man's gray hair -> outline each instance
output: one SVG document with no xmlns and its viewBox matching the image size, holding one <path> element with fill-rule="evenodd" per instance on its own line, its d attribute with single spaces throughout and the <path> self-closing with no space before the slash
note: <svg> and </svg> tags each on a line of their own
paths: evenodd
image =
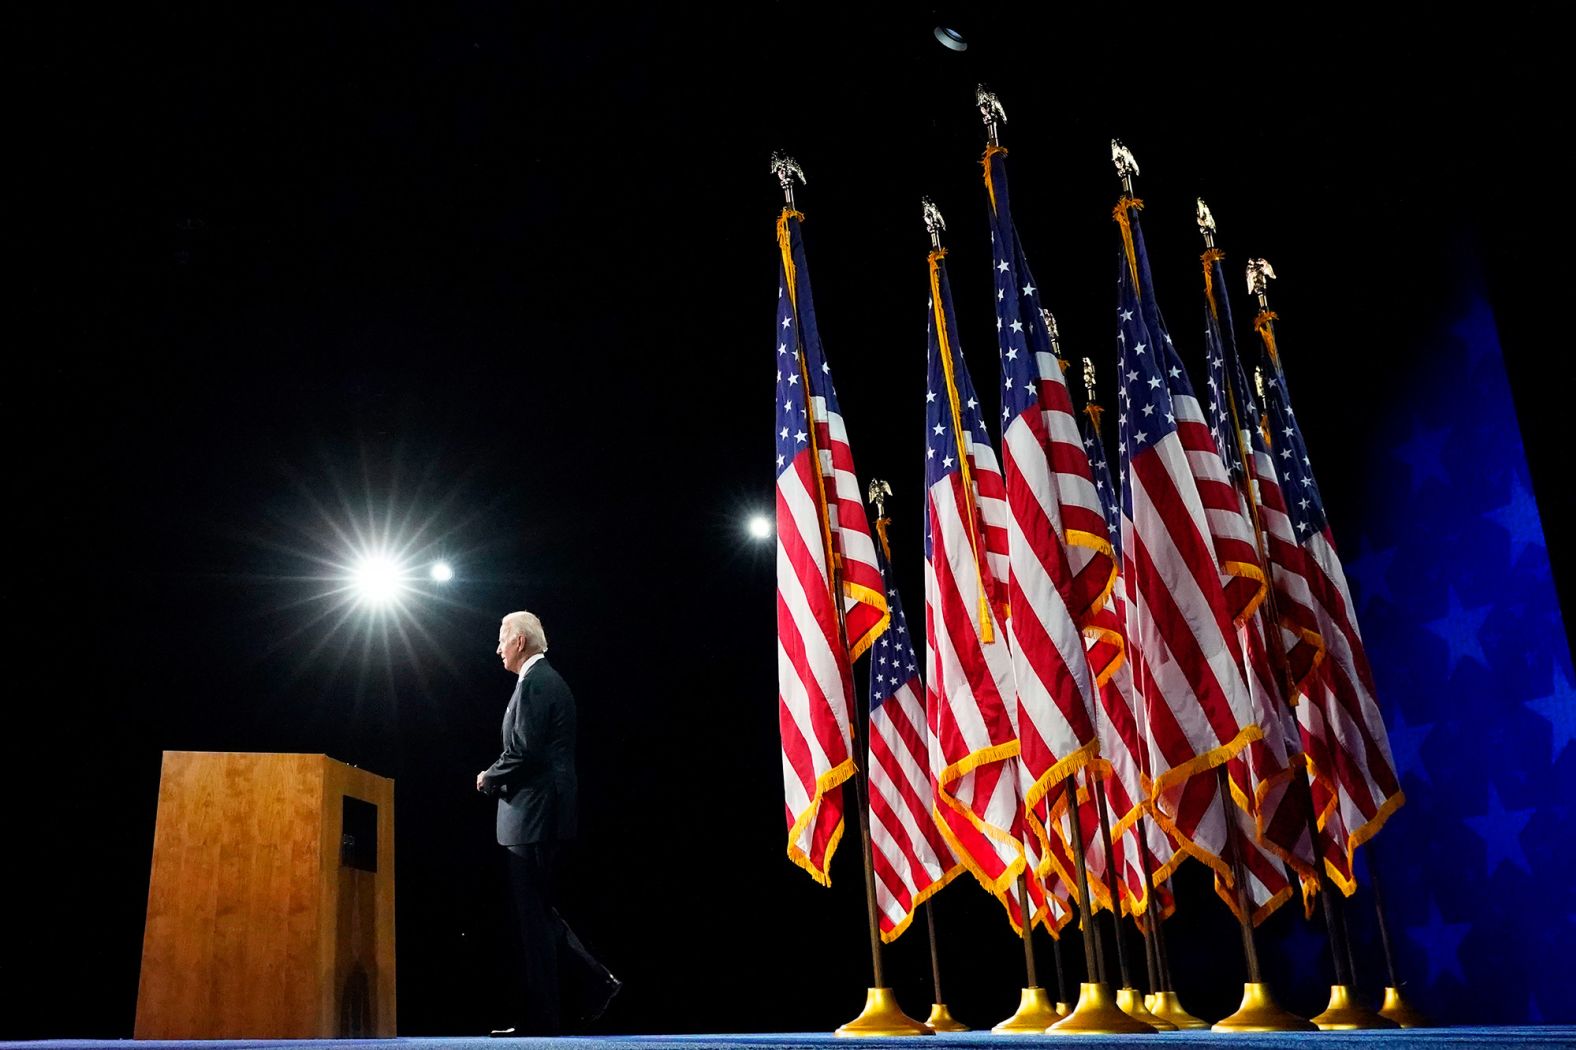
<svg viewBox="0 0 1576 1050">
<path fill-rule="evenodd" d="M 532 654 L 546 652 L 548 647 L 545 632 L 539 619 L 535 614 L 524 610 L 511 613 L 502 618 L 502 625 L 511 637 L 517 635 L 523 637 L 528 651 Z"/>
</svg>

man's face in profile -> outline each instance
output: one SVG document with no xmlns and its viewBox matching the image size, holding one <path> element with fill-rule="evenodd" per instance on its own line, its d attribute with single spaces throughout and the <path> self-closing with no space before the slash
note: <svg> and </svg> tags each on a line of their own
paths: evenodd
<svg viewBox="0 0 1576 1050">
<path fill-rule="evenodd" d="M 524 647 L 523 636 L 517 633 L 511 634 L 507 626 L 500 626 L 499 637 L 496 651 L 502 661 L 504 667 L 512 673 L 518 673 L 524 663 Z"/>
</svg>

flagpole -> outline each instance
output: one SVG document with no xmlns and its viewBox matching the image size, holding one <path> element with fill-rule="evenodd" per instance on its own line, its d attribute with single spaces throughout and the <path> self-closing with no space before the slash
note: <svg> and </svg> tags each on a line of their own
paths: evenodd
<svg viewBox="0 0 1576 1050">
<path fill-rule="evenodd" d="M 884 980 L 882 949 L 879 932 L 879 913 L 874 880 L 873 851 L 869 827 L 868 744 L 867 726 L 870 706 L 867 702 L 855 704 L 851 719 L 854 734 L 856 795 L 864 872 L 864 880 L 872 961 L 873 984 L 868 990 L 866 1005 L 860 1016 L 837 1029 L 836 1035 L 863 1037 L 933 1034 L 931 1029 L 906 1015 Z M 845 618 L 842 603 L 841 574 L 836 557 L 832 557 L 834 581 L 836 588 L 839 631 L 845 654 L 848 650 Z M 868 658 L 865 665 L 865 678 L 869 676 Z"/>
<path fill-rule="evenodd" d="M 1295 775 L 1303 789 L 1304 812 L 1314 858 L 1312 876 L 1322 904 L 1335 979 L 1328 1009 L 1311 1020 L 1322 1029 L 1347 1030 L 1388 1026 L 1378 1015 L 1357 1003 L 1355 996 L 1354 968 L 1343 915 L 1321 872 L 1323 836 L 1317 823 L 1305 763 L 1298 763 Z M 1239 490 L 1249 511 L 1258 556 L 1267 573 L 1274 573 L 1267 550 L 1258 495 L 1251 480 L 1254 462 L 1242 436 L 1242 422 L 1238 414 L 1233 369 L 1222 368 L 1225 389 L 1221 392 L 1227 407 L 1233 444 L 1242 468 Z M 1264 633 L 1268 646 L 1268 655 L 1283 684 L 1287 706 L 1295 702 L 1296 683 L 1280 633 L 1279 598 L 1272 584 L 1266 586 L 1264 604 L 1269 622 Z M 1204 199 L 1196 199 L 1196 221 L 1207 250 L 1201 260 L 1206 272 L 1206 294 L 1211 315 L 1219 320 L 1211 269 L 1219 255 L 1215 245 L 1216 224 Z M 1227 332 L 1221 337 L 1234 340 L 1235 332 Z"/>
<path fill-rule="evenodd" d="M 933 1002 L 931 1012 L 924 1024 L 934 1032 L 954 1032 L 969 1031 L 968 1026 L 961 1023 L 952 1015 L 943 995 L 935 914 L 932 902 L 928 900 L 920 906 L 925 910 L 933 983 Z"/>
<path fill-rule="evenodd" d="M 993 613 L 984 578 L 985 552 L 968 453 L 963 441 L 965 433 L 954 387 L 952 351 L 947 333 L 947 316 L 938 281 L 940 261 L 945 253 L 942 243 L 942 233 L 946 228 L 944 218 L 933 201 L 926 196 L 922 201 L 923 219 L 931 245 L 930 260 L 932 287 L 932 303 L 937 345 L 946 381 L 965 508 L 963 515 L 973 556 L 978 589 L 979 638 L 983 644 L 994 644 Z M 1016 883 L 1022 917 L 1021 926 L 1028 982 L 1022 990 L 1019 1006 L 1012 1016 L 992 1027 L 992 1032 L 1014 1034 L 1042 1032 L 1049 1023 L 1060 1018 L 1049 999 L 1035 981 L 1032 941 L 1033 906 L 1028 893 L 1027 875 L 1021 870 Z"/>
<path fill-rule="evenodd" d="M 1402 999 L 1400 992 L 1401 983 L 1398 977 L 1383 900 L 1380 874 L 1375 851 L 1376 842 L 1371 841 L 1367 844 L 1368 852 L 1368 869 L 1373 892 L 1377 919 L 1389 983 L 1385 990 L 1385 998 L 1380 1013 L 1404 1028 L 1427 1027 L 1432 1026 L 1430 1020 Z"/>
<path fill-rule="evenodd" d="M 1148 827 L 1147 818 L 1140 817 L 1137 826 L 1144 881 L 1146 886 L 1146 915 L 1148 919 L 1148 930 L 1157 964 L 1159 980 L 1155 993 L 1155 1003 L 1148 1008 L 1161 1020 L 1169 1022 L 1181 1030 L 1209 1030 L 1209 1023 L 1187 1012 L 1181 1003 L 1172 980 L 1161 912 L 1158 899 L 1159 888 L 1154 879 L 1155 863 L 1147 841 Z"/>
<path fill-rule="evenodd" d="M 1372 1021 L 1376 1017 L 1401 1027 L 1426 1027 L 1429 1021 L 1402 998 L 1381 900 L 1377 859 L 1369 843 L 1369 873 L 1375 896 L 1375 904 L 1389 984 L 1386 988 L 1383 1005 L 1378 1012 L 1370 1011 L 1347 994 L 1348 1003 L 1337 1003 L 1338 993 L 1334 988 L 1329 1009 L 1314 1021 L 1329 1015 L 1332 1021 L 1353 1019 L 1362 1023 L 1342 1027 L 1389 1027 Z M 1267 295 L 1268 281 L 1275 278 L 1273 268 L 1262 258 L 1248 262 L 1247 273 L 1250 293 L 1255 297 L 1259 312 L 1254 325 L 1260 333 L 1272 365 L 1279 371 L 1280 367 L 1274 329 L 1275 314 L 1270 310 Z M 1315 872 L 1320 878 L 1322 896 L 1327 897 L 1326 922 L 1334 939 L 1334 895 L 1322 878 L 1322 851 L 1306 765 L 1299 772 L 1307 794 L 1310 832 L 1316 856 Z M 1345 983 L 1354 984 L 1355 962 L 1342 908 L 1339 920 L 1346 953 L 1347 976 Z M 1337 956 L 1337 971 L 1341 968 Z"/>
<path fill-rule="evenodd" d="M 1122 983 L 1116 994 L 1118 1007 L 1128 1014 L 1160 1031 L 1175 1031 L 1179 1026 L 1152 1013 L 1147 1007 L 1132 981 L 1124 941 L 1121 919 L 1119 879 L 1110 822 L 1107 795 L 1102 784 L 1097 784 L 1091 774 L 1089 778 L 1089 790 L 1097 794 L 1097 805 L 1107 859 L 1107 882 L 1111 903 L 1112 925 L 1114 934 L 1118 967 Z M 1114 769 L 1107 769 L 1107 776 L 1114 776 Z"/>
<path fill-rule="evenodd" d="M 1018 876 L 1018 889 L 1023 905 L 1024 922 L 1022 924 L 1022 939 L 1025 963 L 1026 988 L 1039 988 L 1037 977 L 1032 939 L 1033 917 L 1032 902 L 1029 897 L 1027 875 L 1021 871 Z"/>
<path fill-rule="evenodd" d="M 1191 1030 L 1208 1028 L 1208 1024 L 1188 1013 L 1181 1005 L 1171 984 L 1159 906 L 1157 902 L 1158 888 L 1154 879 L 1155 863 L 1148 844 L 1148 823 L 1141 805 L 1135 828 L 1139 849 L 1141 875 L 1145 889 L 1145 908 L 1147 931 L 1142 928 L 1154 1005 L 1138 1000 L 1159 1023 L 1173 1029 Z M 1084 356 L 1082 374 L 1086 398 L 1083 411 L 1090 421 L 1092 436 L 1100 450 L 1101 461 L 1105 462 L 1101 425 L 1102 411 L 1095 394 L 1096 373 L 1092 360 Z M 1134 707 L 1141 710 L 1144 690 L 1142 663 L 1130 660 Z M 1124 178 L 1124 186 L 1130 191 L 1130 178 Z M 1140 770 L 1144 770 L 1142 755 L 1138 755 Z"/>
<path fill-rule="evenodd" d="M 1298 767 L 1297 778 L 1302 787 L 1311 846 L 1315 855 L 1314 877 L 1321 900 L 1336 980 L 1327 1009 L 1312 1019 L 1323 1030 L 1350 1030 L 1393 1027 L 1394 1022 L 1362 1004 L 1357 997 L 1354 959 L 1345 910 L 1322 870 L 1326 839 L 1318 824 L 1306 763 Z M 1286 685 L 1288 701 L 1294 696 L 1294 685 L 1289 660 L 1277 631 L 1266 631 L 1272 639 L 1271 657 L 1278 662 Z M 1231 377 L 1227 374 L 1227 400 L 1240 455 L 1244 455 Z M 1272 272 L 1267 267 L 1259 272 L 1257 296 L 1264 314 L 1269 314 L 1264 286 Z M 1261 559 L 1265 561 L 1263 534 L 1259 522 L 1257 503 L 1248 485 Z M 1271 587 L 1267 596 L 1272 622 L 1279 624 L 1277 597 Z M 1206 231 L 1206 243 L 1213 245 Z M 1208 214 L 1201 199 L 1200 208 Z"/>
<path fill-rule="evenodd" d="M 1053 954 L 1053 961 L 1056 974 L 1056 990 L 1058 998 L 1055 1006 L 1057 1013 L 1065 1016 L 1071 1012 L 1070 1000 L 1068 994 L 1068 989 L 1061 956 L 1060 938 L 1053 938 L 1052 950 Z"/>
<path fill-rule="evenodd" d="M 950 1032 L 969 1031 L 968 1027 L 959 1022 L 952 1016 L 943 996 L 936 920 L 932 902 L 928 899 L 919 906 L 924 910 L 933 984 L 933 1001 L 930 1015 L 923 1024 L 933 1032 Z M 887 535 L 888 516 L 885 507 L 885 499 L 892 495 L 892 487 L 885 480 L 872 478 L 867 486 L 866 494 L 867 502 L 875 507 L 877 520 L 877 540 L 890 565 L 891 556 Z"/>
<path fill-rule="evenodd" d="M 868 989 L 866 1007 L 856 1019 L 837 1029 L 837 1035 L 864 1036 L 930 1034 L 930 1030 L 904 1014 L 884 979 L 868 811 L 869 804 L 865 723 L 868 719 L 868 703 L 859 703 L 850 696 L 848 712 L 854 747 L 853 755 L 857 819 L 860 836 L 872 963 L 872 986 Z M 849 649 L 844 603 L 844 591 L 840 558 L 827 546 L 832 603 L 837 617 L 838 637 L 844 659 L 848 659 Z M 795 212 L 793 180 L 806 181 L 804 172 L 793 158 L 779 153 L 772 158 L 772 169 L 785 196 L 785 214 Z M 817 419 L 808 380 L 803 385 L 819 496 L 823 512 L 827 503 L 823 470 L 815 436 Z M 794 325 L 795 356 L 801 374 L 808 375 L 800 326 Z M 853 677 L 850 665 L 850 685 Z"/>
<path fill-rule="evenodd" d="M 1312 1029 L 1305 1021 L 1281 1010 L 1272 1002 L 1260 978 L 1256 947 L 1254 943 L 1251 919 L 1247 914 L 1246 892 L 1235 834 L 1235 823 L 1228 807 L 1225 767 L 1218 769 L 1217 789 L 1226 822 L 1228 852 L 1231 856 L 1232 879 L 1236 895 L 1245 956 L 1250 980 L 1245 986 L 1243 1002 L 1236 1013 L 1213 1026 L 1216 1031 L 1282 1031 Z M 1123 195 L 1118 205 L 1128 262 L 1137 281 L 1137 262 L 1131 235 L 1125 219 L 1125 209 L 1135 206 L 1133 179 L 1140 171 L 1132 153 L 1116 138 L 1111 143 L 1111 159 L 1121 182 Z"/>
<path fill-rule="evenodd" d="M 1073 1034 L 1130 1034 L 1153 1033 L 1156 1029 L 1123 1011 L 1117 1004 L 1108 984 L 1100 978 L 1097 954 L 1095 921 L 1091 904 L 1086 859 L 1074 777 L 1068 776 L 1063 781 L 1067 817 L 1070 827 L 1069 844 L 1072 848 L 1078 897 L 1080 925 L 1082 931 L 1088 979 L 1081 986 L 1079 1000 L 1071 1015 L 1051 1026 L 1049 1032 Z"/>
</svg>

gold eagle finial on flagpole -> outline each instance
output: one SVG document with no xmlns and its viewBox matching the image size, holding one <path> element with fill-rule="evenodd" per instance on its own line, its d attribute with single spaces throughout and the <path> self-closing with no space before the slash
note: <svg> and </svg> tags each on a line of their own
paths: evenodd
<svg viewBox="0 0 1576 1050">
<path fill-rule="evenodd" d="M 800 184 L 807 184 L 807 179 L 802 168 L 793 157 L 785 153 L 779 151 L 773 153 L 771 160 L 771 171 L 777 176 L 785 198 L 786 207 L 790 210 L 795 210 L 794 189 L 793 182 L 796 177 Z"/>
<path fill-rule="evenodd" d="M 875 506 L 878 517 L 885 517 L 884 503 L 886 499 L 893 495 L 893 491 L 889 483 L 881 479 L 871 479 L 867 488 L 867 501 Z"/>
<path fill-rule="evenodd" d="M 1213 248 L 1216 231 L 1216 225 L 1209 207 L 1202 197 L 1198 197 L 1196 201 L 1196 221 L 1207 248 Z"/>
<path fill-rule="evenodd" d="M 1138 164 L 1133 154 L 1119 139 L 1113 138 L 1111 142 L 1111 158 L 1117 172 L 1122 181 L 1124 193 L 1130 197 L 1132 193 L 1132 178 L 1140 173 Z"/>
<path fill-rule="evenodd" d="M 943 217 L 937 206 L 931 198 L 925 196 L 922 201 L 924 223 L 931 239 L 933 249 L 938 251 L 941 247 L 941 233 L 945 231 L 946 225 Z"/>
<path fill-rule="evenodd" d="M 1273 268 L 1265 258 L 1255 258 L 1248 261 L 1246 269 L 1246 273 L 1249 292 L 1258 299 L 1261 309 L 1267 308 L 1267 293 L 1268 281 L 1276 278 Z"/>
<path fill-rule="evenodd" d="M 988 144 L 993 147 L 999 145 L 998 124 L 1007 122 L 1007 115 L 997 95 L 981 84 L 976 87 L 976 104 L 987 130 Z"/>
</svg>

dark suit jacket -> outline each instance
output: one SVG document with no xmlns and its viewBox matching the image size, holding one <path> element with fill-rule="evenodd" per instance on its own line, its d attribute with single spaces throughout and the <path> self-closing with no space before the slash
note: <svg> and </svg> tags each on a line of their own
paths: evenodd
<svg viewBox="0 0 1576 1050">
<path fill-rule="evenodd" d="M 496 828 L 498 844 L 508 846 L 572 839 L 576 832 L 576 784 L 575 763 L 576 717 L 574 698 L 560 674 L 543 659 L 534 664 L 518 683 L 506 709 L 502 727 L 503 752 L 485 773 L 484 782 L 488 794 L 498 797 Z"/>
</svg>

